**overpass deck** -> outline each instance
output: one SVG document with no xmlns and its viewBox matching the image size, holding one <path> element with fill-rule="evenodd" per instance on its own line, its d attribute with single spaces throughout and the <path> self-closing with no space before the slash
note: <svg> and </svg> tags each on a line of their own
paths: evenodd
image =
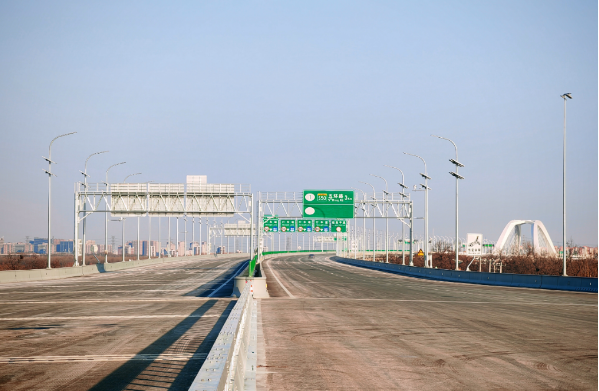
<svg viewBox="0 0 599 391">
<path fill-rule="evenodd" d="M 115 272 L 58 280 L 4 284 L 0 286 L 0 390 L 120 390 L 187 389 L 195 377 L 235 301 L 230 298 L 232 281 L 211 297 L 207 297 L 231 277 L 244 263 L 247 257 L 222 255 L 217 258 L 184 260 Z"/>
<path fill-rule="evenodd" d="M 260 300 L 258 388 L 270 390 L 363 390 L 367 389 L 448 390 L 514 389 L 540 390 L 549 389 L 597 390 L 597 294 L 476 285 L 418 279 L 340 264 L 322 254 L 310 259 L 307 255 L 276 257 L 263 263 L 271 298 Z"/>
</svg>

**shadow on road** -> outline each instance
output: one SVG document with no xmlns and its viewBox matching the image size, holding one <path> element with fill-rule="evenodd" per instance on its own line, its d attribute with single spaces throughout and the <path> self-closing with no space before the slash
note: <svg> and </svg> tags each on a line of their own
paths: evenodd
<svg viewBox="0 0 599 391">
<path fill-rule="evenodd" d="M 94 391 L 121 390 L 155 388 L 174 390 L 187 390 L 205 360 L 205 358 L 184 361 L 166 360 L 131 360 L 125 363 L 90 389 Z M 151 344 L 136 354 L 141 355 L 157 355 L 167 353 L 173 354 L 182 353 L 193 354 L 208 353 L 236 301 L 230 301 L 210 331 L 206 330 L 212 323 L 208 325 L 196 325 L 203 315 L 216 304 L 219 300 L 209 300 L 197 309 L 193 313 Z"/>
<path fill-rule="evenodd" d="M 229 268 L 226 272 L 217 278 L 204 284 L 185 294 L 184 296 L 204 297 L 208 297 L 214 290 L 218 290 L 214 297 L 230 297 L 233 291 L 234 281 L 231 277 L 233 277 L 242 271 L 247 265 L 248 261 L 242 261 Z M 225 287 L 220 288 L 222 284 L 230 280 Z"/>
</svg>

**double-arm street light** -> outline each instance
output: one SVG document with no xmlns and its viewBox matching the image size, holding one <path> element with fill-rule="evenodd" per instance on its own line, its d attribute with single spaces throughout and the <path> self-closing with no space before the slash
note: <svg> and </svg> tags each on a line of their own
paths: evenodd
<svg viewBox="0 0 599 391">
<path fill-rule="evenodd" d="M 562 256 L 563 262 L 563 276 L 567 276 L 566 263 L 566 257 L 567 259 L 566 250 L 566 190 L 566 105 L 567 99 L 572 99 L 572 93 L 566 93 L 560 96 L 564 99 L 564 113 L 563 136 L 563 252 Z"/>
<path fill-rule="evenodd" d="M 86 249 L 86 228 L 87 216 L 86 211 L 87 199 L 84 199 L 84 206 L 83 204 L 84 212 L 84 218 L 82 226 L 82 240 L 83 244 L 82 249 L 82 265 L 84 266 L 86 265 L 85 261 Z M 87 164 L 89 159 L 93 156 L 109 152 L 110 151 L 100 151 L 102 152 L 91 153 L 87 158 L 85 162 L 84 171 L 80 171 L 84 177 L 84 188 L 87 192 L 87 177 L 89 176 L 87 173 Z M 77 252 L 75 252 L 76 256 L 75 257 L 75 262 L 74 266 L 79 266 Z M 78 219 L 78 215 L 74 218 Z"/>
<path fill-rule="evenodd" d="M 458 192 L 459 180 L 465 178 L 458 174 L 459 167 L 464 167 L 464 165 L 459 162 L 458 157 L 458 152 L 457 145 L 450 139 L 434 135 L 430 135 L 440 139 L 446 140 L 452 143 L 455 149 L 455 159 L 449 159 L 449 161 L 455 165 L 455 172 L 449 172 L 452 177 L 453 175 L 456 179 L 455 218 L 455 270 L 459 270 L 459 237 L 458 233 L 459 225 L 459 216 L 458 212 L 459 204 L 459 194 Z"/>
<path fill-rule="evenodd" d="M 375 191 L 374 186 L 369 183 L 360 181 L 358 182 L 369 185 L 372 188 L 373 192 L 373 199 L 375 204 L 373 204 L 373 255 L 373 262 L 376 262 L 376 257 L 375 259 L 376 253 L 376 232 L 375 215 L 375 211 L 374 207 L 376 204 L 376 195 Z"/>
<path fill-rule="evenodd" d="M 47 158 L 42 156 L 49 164 L 48 170 L 42 170 L 48 175 L 49 181 L 48 206 L 48 240 L 47 244 L 48 264 L 47 268 L 51 270 L 51 255 L 52 249 L 51 226 L 51 179 L 53 175 L 57 176 L 51 172 L 51 164 L 56 162 L 51 161 L 51 149 L 53 142 L 59 138 L 77 133 L 78 132 L 70 132 L 72 133 L 63 134 L 58 136 L 53 139 L 49 145 L 49 153 Z"/>
<path fill-rule="evenodd" d="M 385 245 L 386 259 L 386 263 L 390 262 L 389 261 L 388 252 L 388 233 L 389 235 L 388 229 L 389 231 L 388 222 L 388 207 L 385 201 L 389 193 L 388 192 L 388 183 L 386 179 L 380 176 L 372 174 L 370 174 L 371 176 L 379 178 L 384 180 L 385 182 L 385 189 L 383 198 L 383 202 L 385 213 L 384 215 L 386 223 Z"/>
<path fill-rule="evenodd" d="M 108 224 L 108 214 L 109 210 L 108 205 L 108 201 L 107 197 L 108 197 L 109 186 L 108 181 L 108 171 L 113 167 L 123 164 L 127 163 L 125 162 L 121 162 L 111 165 L 106 171 L 105 183 L 106 187 L 106 196 L 105 200 L 106 204 L 105 221 L 105 259 L 104 263 L 108 263 L 108 236 L 107 232 Z"/>
<path fill-rule="evenodd" d="M 424 225 L 425 237 L 424 252 L 425 264 L 425 268 L 432 267 L 432 261 L 429 265 L 429 254 L 428 247 L 429 249 L 428 236 L 428 190 L 431 190 L 428 186 L 428 180 L 432 178 L 430 178 L 427 173 L 427 169 L 425 160 L 421 157 L 417 155 L 404 152 L 404 154 L 416 157 L 422 160 L 424 164 L 424 173 L 419 173 L 424 179 L 425 184 L 421 184 L 421 186 L 424 190 L 425 194 Z"/>
<path fill-rule="evenodd" d="M 402 189 L 402 192 L 401 191 L 400 195 L 402 197 L 402 201 L 406 196 L 405 192 L 404 194 L 403 191 L 408 188 L 407 187 L 404 183 L 404 174 L 402 170 L 396 167 L 392 166 L 384 165 L 386 167 L 392 168 L 397 170 L 401 173 L 402 177 L 402 182 L 398 183 Z M 405 223 L 402 221 L 402 239 L 401 237 L 402 243 L 402 265 L 405 265 L 405 244 L 404 229 Z M 402 204 L 402 211 L 404 207 Z"/>
</svg>

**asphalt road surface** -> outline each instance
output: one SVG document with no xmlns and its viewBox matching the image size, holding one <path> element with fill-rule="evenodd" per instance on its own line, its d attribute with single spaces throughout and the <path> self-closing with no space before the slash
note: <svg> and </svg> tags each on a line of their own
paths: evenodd
<svg viewBox="0 0 599 391">
<path fill-rule="evenodd" d="M 222 255 L 217 258 L 188 260 L 68 279 L 48 281 L 4 284 L 0 285 L 0 390 L 187 390 L 196 375 L 235 302 L 231 297 L 233 282 L 230 278 L 244 265 L 247 257 Z"/>
<path fill-rule="evenodd" d="M 264 267 L 271 299 L 260 299 L 258 389 L 275 390 L 568 390 L 597 390 L 598 332 L 597 294 L 486 286 L 417 279 L 335 263 L 322 254 L 311 259 L 304 255 L 280 257 L 266 261 Z"/>
</svg>

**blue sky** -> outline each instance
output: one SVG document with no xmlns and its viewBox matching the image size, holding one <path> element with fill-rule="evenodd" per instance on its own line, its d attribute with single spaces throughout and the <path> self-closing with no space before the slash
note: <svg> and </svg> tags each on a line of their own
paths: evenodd
<svg viewBox="0 0 599 391">
<path fill-rule="evenodd" d="M 597 246 L 598 184 L 597 1 L 433 1 L 411 2 L 372 1 L 236 2 L 29 2 L 7 1 L 0 3 L 0 200 L 0 235 L 11 241 L 46 235 L 47 183 L 45 157 L 50 140 L 58 134 L 75 131 L 79 134 L 58 140 L 52 149 L 57 177 L 53 183 L 53 237 L 72 238 L 73 187 L 88 154 L 107 149 L 111 152 L 91 159 L 88 166 L 92 182 L 103 180 L 105 169 L 115 162 L 128 161 L 110 172 L 112 180 L 121 181 L 128 173 L 143 172 L 138 180 L 171 183 L 183 182 L 187 174 L 206 174 L 211 183 L 250 183 L 254 191 L 300 191 L 305 188 L 350 188 L 366 181 L 381 186 L 369 172 L 398 183 L 396 172 L 382 166 L 388 164 L 404 169 L 407 185 L 417 184 L 423 163 L 402 153 L 416 153 L 426 158 L 430 177 L 430 229 L 438 235 L 453 235 L 454 181 L 449 173 L 454 150 L 450 143 L 430 137 L 432 133 L 453 139 L 459 148 L 465 180 L 460 185 L 461 235 L 478 231 L 495 241 L 510 219 L 542 219 L 555 243 L 561 242 L 562 138 L 563 108 L 562 93 L 571 92 L 575 98 L 568 102 L 568 234 L 576 243 Z M 92 240 L 104 237 L 100 218 L 89 227 Z M 413 193 L 417 215 L 422 209 L 422 193 Z"/>
</svg>

